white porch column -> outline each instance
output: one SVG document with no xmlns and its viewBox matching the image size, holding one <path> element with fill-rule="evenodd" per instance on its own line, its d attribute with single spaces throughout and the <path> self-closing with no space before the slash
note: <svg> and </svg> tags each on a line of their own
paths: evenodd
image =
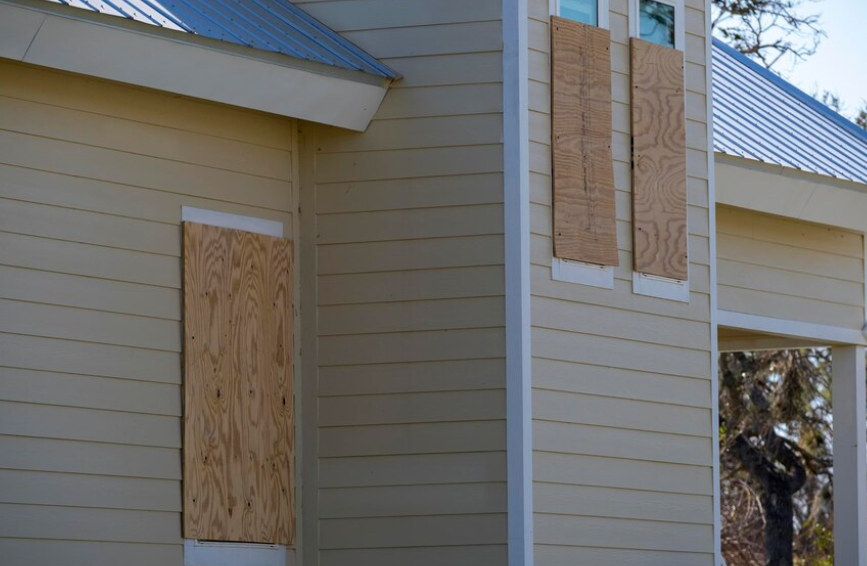
<svg viewBox="0 0 867 566">
<path fill-rule="evenodd" d="M 835 346 L 832 350 L 833 385 L 832 390 L 833 418 L 834 512 L 835 565 L 840 566 L 867 566 L 867 430 L 865 426 L 865 407 L 867 403 L 865 365 L 865 348 L 861 346 Z"/>
</svg>

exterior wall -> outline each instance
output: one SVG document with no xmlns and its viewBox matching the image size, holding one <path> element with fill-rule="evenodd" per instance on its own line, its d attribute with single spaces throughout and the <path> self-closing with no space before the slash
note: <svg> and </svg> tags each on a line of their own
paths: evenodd
<svg viewBox="0 0 867 566">
<path fill-rule="evenodd" d="M 632 294 L 629 72 L 627 0 L 610 0 L 610 25 L 612 40 L 613 149 L 620 267 L 615 268 L 613 291 L 552 280 L 551 185 L 548 0 L 529 0 L 532 336 L 535 550 L 537 566 L 575 564 L 668 566 L 713 565 L 714 539 L 711 324 L 706 58 L 704 1 L 686 1 L 686 94 L 690 300 L 689 304 Z"/>
<path fill-rule="evenodd" d="M 731 207 L 717 206 L 719 309 L 783 319 L 860 330 L 864 320 L 864 248 L 863 235 L 841 229 Z"/>
<path fill-rule="evenodd" d="M 181 512 L 181 206 L 192 206 L 283 221 L 286 235 L 293 234 L 292 121 L 27 66 L 0 62 L 0 535 L 0 555 L 4 564 L 62 564 L 69 566 L 183 564 Z"/>
<path fill-rule="evenodd" d="M 306 375 L 318 374 L 305 389 L 305 454 L 319 453 L 307 459 L 308 478 L 318 477 L 318 487 L 308 482 L 305 494 L 306 565 L 501 565 L 506 563 L 506 471 L 502 99 L 501 0 L 354 0 L 341 2 L 300 1 L 296 4 L 402 74 L 364 135 L 317 126 L 301 129 L 302 211 L 315 210 L 315 216 L 302 216 L 303 230 L 318 234 L 301 253 L 303 303 L 317 305 L 315 321 L 307 318 L 302 347 L 307 358 Z"/>
</svg>

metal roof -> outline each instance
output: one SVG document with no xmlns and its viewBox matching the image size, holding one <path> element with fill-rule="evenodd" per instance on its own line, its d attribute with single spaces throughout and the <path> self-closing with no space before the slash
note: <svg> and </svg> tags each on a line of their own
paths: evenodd
<svg viewBox="0 0 867 566">
<path fill-rule="evenodd" d="M 396 73 L 356 46 L 287 0 L 46 0 L 56 3 L 108 15 L 122 17 L 146 24 L 286 55 L 291 57 L 388 78 L 398 78 Z"/>
<path fill-rule="evenodd" d="M 715 38 L 712 53 L 713 89 L 714 148 L 716 152 L 755 160 L 860 183 L 867 184 L 867 132 L 770 71 Z"/>
</svg>

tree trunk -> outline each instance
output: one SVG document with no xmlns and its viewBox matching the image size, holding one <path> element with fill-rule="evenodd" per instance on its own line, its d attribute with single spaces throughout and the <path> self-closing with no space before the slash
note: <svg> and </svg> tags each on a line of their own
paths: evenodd
<svg viewBox="0 0 867 566">
<path fill-rule="evenodd" d="M 794 527 L 793 522 L 793 495 L 787 481 L 772 481 L 762 484 L 761 498 L 764 509 L 765 525 L 764 541 L 766 566 L 793 566 Z"/>
</svg>

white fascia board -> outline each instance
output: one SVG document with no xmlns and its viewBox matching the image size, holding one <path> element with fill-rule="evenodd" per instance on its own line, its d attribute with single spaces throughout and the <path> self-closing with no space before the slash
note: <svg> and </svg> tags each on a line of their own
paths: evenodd
<svg viewBox="0 0 867 566">
<path fill-rule="evenodd" d="M 715 157 L 715 179 L 717 190 L 717 203 L 800 220 L 862 232 L 864 231 L 864 219 L 867 215 L 867 186 L 822 176 L 717 153 Z"/>
<path fill-rule="evenodd" d="M 831 345 L 836 344 L 861 345 L 867 344 L 861 330 L 788 320 L 723 310 L 717 310 L 716 319 L 719 326 L 770 334 L 810 340 L 817 344 Z"/>
<path fill-rule="evenodd" d="M 36 8 L 31 1 L 0 2 L 0 57 L 37 65 L 159 90 L 255 110 L 361 131 L 366 129 L 387 92 L 389 80 L 299 60 L 296 65 L 293 59 L 287 56 L 269 54 L 251 49 L 193 37 L 187 38 L 180 32 L 158 28 L 117 18 L 94 14 L 79 9 L 73 18 L 70 9 L 46 3 Z"/>
</svg>

